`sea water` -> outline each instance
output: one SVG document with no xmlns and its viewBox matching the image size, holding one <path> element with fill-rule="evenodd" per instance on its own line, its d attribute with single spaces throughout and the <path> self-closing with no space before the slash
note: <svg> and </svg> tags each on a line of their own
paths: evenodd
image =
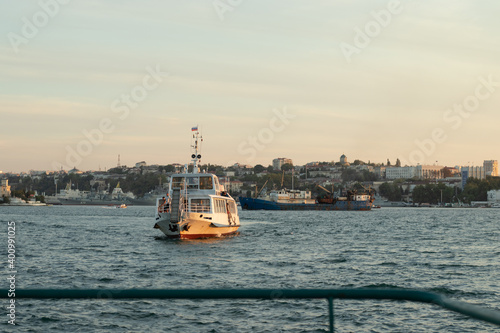
<svg viewBox="0 0 500 333">
<path fill-rule="evenodd" d="M 270 211 L 240 211 L 241 226 L 239 235 L 217 239 L 193 240 L 167 240 L 159 230 L 154 229 L 154 207 L 130 207 L 126 209 L 113 209 L 95 206 L 0 207 L 0 219 L 2 223 L 1 252 L 5 279 L 1 288 L 9 288 L 7 260 L 8 256 L 7 238 L 9 221 L 16 225 L 16 288 L 116 289 L 121 288 L 211 288 L 215 289 L 270 288 L 278 291 L 284 288 L 409 288 L 440 293 L 452 298 L 500 310 L 500 209 L 381 208 L 366 212 Z M 326 300 L 283 300 L 278 298 L 274 300 L 46 300 L 17 299 L 15 332 L 328 332 L 328 309 Z M 388 301 L 335 300 L 335 324 L 337 332 L 495 332 L 499 328 L 428 304 Z M 8 300 L 4 299 L 0 331 L 15 331 L 8 322 Z"/>
</svg>

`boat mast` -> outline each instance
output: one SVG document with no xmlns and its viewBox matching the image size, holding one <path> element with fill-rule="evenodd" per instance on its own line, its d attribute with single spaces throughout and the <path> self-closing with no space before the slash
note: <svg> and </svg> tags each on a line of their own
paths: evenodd
<svg viewBox="0 0 500 333">
<path fill-rule="evenodd" d="M 198 166 L 197 162 L 198 163 L 201 158 L 201 156 L 198 152 L 199 147 L 198 142 L 199 139 L 203 140 L 199 135 L 198 126 L 194 127 L 192 127 L 192 131 L 195 131 L 195 134 L 193 134 L 194 144 L 192 147 L 194 149 L 194 153 L 191 155 L 193 164 L 193 168 L 192 173 L 199 173 Z"/>
</svg>

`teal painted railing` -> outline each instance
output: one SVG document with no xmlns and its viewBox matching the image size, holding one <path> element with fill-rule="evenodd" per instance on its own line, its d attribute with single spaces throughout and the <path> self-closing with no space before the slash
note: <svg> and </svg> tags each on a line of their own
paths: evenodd
<svg viewBox="0 0 500 333">
<path fill-rule="evenodd" d="M 182 289 L 178 290 L 164 289 L 84 289 L 80 290 L 58 289 L 28 289 L 15 291 L 15 299 L 265 299 L 269 300 L 284 299 L 324 299 L 328 300 L 329 316 L 329 324 L 330 332 L 334 332 L 334 322 L 333 299 L 365 299 L 410 301 L 434 304 L 446 309 L 477 319 L 500 326 L 500 311 L 485 308 L 464 302 L 453 300 L 437 293 L 414 290 L 398 289 L 215 289 L 205 289 L 201 290 L 191 289 Z M 0 290 L 0 298 L 8 298 L 8 290 Z"/>
</svg>

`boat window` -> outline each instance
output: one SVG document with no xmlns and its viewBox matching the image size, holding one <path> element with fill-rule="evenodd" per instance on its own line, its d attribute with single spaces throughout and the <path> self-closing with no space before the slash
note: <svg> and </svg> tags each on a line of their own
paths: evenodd
<svg viewBox="0 0 500 333">
<path fill-rule="evenodd" d="M 191 199 L 191 203 L 190 210 L 192 212 L 210 212 L 210 199 Z"/>
<path fill-rule="evenodd" d="M 187 188 L 190 189 L 198 189 L 198 185 L 199 179 L 198 177 L 188 177 L 187 180 Z"/>
<path fill-rule="evenodd" d="M 173 177 L 172 180 L 172 188 L 183 188 L 184 186 L 184 182 L 185 178 L 183 177 Z"/>
<path fill-rule="evenodd" d="M 192 199 L 191 201 L 192 203 L 206 206 L 209 206 L 210 202 L 210 199 Z"/>
<path fill-rule="evenodd" d="M 201 176 L 200 179 L 200 189 L 203 190 L 209 190 L 213 189 L 213 186 L 212 177 L 208 176 Z"/>
<path fill-rule="evenodd" d="M 234 201 L 219 199 L 214 199 L 214 213 L 220 213 L 227 214 L 228 210 L 232 214 L 237 214 L 237 209 Z"/>
<path fill-rule="evenodd" d="M 235 202 L 230 201 L 228 202 L 229 208 L 229 210 L 231 214 L 237 214 L 237 210 Z"/>
<path fill-rule="evenodd" d="M 224 201 L 220 199 L 215 199 L 214 202 L 214 212 L 217 213 L 225 213 Z"/>
</svg>

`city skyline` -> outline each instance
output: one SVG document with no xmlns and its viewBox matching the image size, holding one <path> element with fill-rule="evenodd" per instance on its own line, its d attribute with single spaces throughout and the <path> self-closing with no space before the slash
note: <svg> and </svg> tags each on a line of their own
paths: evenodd
<svg viewBox="0 0 500 333">
<path fill-rule="evenodd" d="M 496 37 L 500 27 L 495 15 L 500 8 L 500 2 L 438 1 L 432 5 L 414 1 L 362 1 L 355 3 L 320 1 L 312 3 L 296 0 L 271 2 L 215 1 L 129 3 L 88 1 L 81 3 L 58 0 L 46 0 L 38 2 L 2 4 L 0 8 L 9 15 L 0 22 L 0 70 L 1 98 L 0 170 L 7 172 L 66 169 L 95 170 L 116 167 L 118 154 L 125 166 L 144 160 L 149 164 L 189 163 L 190 158 L 191 128 L 198 125 L 203 135 L 202 162 L 227 166 L 234 163 L 270 165 L 275 157 L 288 157 L 298 166 L 314 161 L 336 161 L 342 153 L 350 160 L 378 163 L 400 159 L 403 165 L 436 164 L 447 166 L 482 165 L 484 160 L 498 160 L 497 126 L 500 121 L 500 43 Z"/>
<path fill-rule="evenodd" d="M 121 162 L 120 156 L 118 156 L 116 165 L 109 167 L 103 167 L 99 166 L 97 169 L 81 169 L 75 168 L 58 170 L 40 169 L 34 169 L 32 168 L 19 171 L 12 171 L 0 170 L 0 176 L 3 174 L 17 174 L 35 172 L 45 172 L 50 173 L 62 171 L 69 172 L 75 169 L 82 172 L 90 172 L 107 171 L 119 167 L 131 169 L 141 166 L 157 166 L 178 165 L 183 166 L 190 163 L 173 162 L 164 164 L 152 164 L 143 160 L 128 164 Z M 342 154 L 345 162 L 343 163 L 341 158 L 338 160 L 325 160 L 309 161 L 303 164 L 294 163 L 293 160 L 286 157 L 278 157 L 272 160 L 268 163 L 251 165 L 237 162 L 231 165 L 225 165 L 214 163 L 204 163 L 202 160 L 200 166 L 209 165 L 215 165 L 227 168 L 235 165 L 253 167 L 260 164 L 264 167 L 273 167 L 276 171 L 275 161 L 280 159 L 292 161 L 292 165 L 296 167 L 306 166 L 306 164 L 317 163 L 340 163 L 348 166 L 353 164 L 357 159 L 350 160 L 348 156 Z M 470 162 L 464 165 L 452 165 L 432 163 L 421 165 L 424 166 L 440 166 L 444 168 L 453 168 L 457 167 L 462 168 L 484 168 L 488 162 L 498 163 L 497 159 L 489 160 L 484 159 L 483 162 L 475 164 Z M 397 167 L 397 160 L 390 160 L 389 158 L 390 165 L 387 165 L 387 159 L 385 162 L 361 161 L 366 164 L 374 164 L 386 167 Z M 401 165 L 400 168 L 419 166 L 417 165 Z"/>
</svg>

